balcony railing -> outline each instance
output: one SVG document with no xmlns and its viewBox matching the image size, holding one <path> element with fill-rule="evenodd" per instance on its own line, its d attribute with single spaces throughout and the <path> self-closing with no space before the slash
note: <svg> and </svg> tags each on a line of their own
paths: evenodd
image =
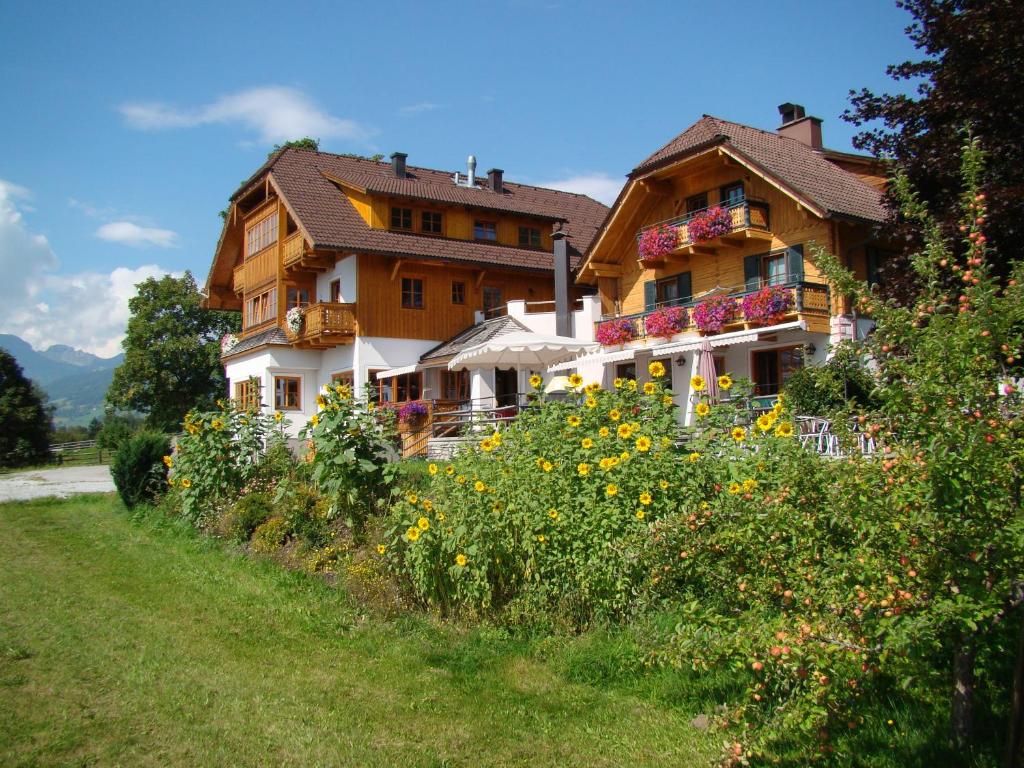
<svg viewBox="0 0 1024 768">
<path fill-rule="evenodd" d="M 245 290 L 245 280 L 246 266 L 244 263 L 234 268 L 233 273 L 233 289 L 236 294 L 243 294 Z"/>
<path fill-rule="evenodd" d="M 830 296 L 829 287 L 825 284 L 793 279 L 769 283 L 759 284 L 756 288 L 743 286 L 719 295 L 727 295 L 741 301 L 743 297 L 769 285 L 779 285 L 786 289 L 793 297 L 792 308 L 786 312 L 782 320 L 793 320 L 803 316 L 830 317 Z M 630 321 L 632 328 L 632 340 L 642 340 L 647 338 L 645 318 L 653 312 L 664 307 L 679 306 L 688 309 L 688 325 L 677 332 L 681 333 L 698 330 L 692 318 L 692 309 L 707 297 L 685 301 L 673 300 L 658 303 L 654 307 L 643 312 L 626 315 L 608 315 L 603 317 L 601 322 L 624 319 Z M 728 325 L 734 328 L 741 328 L 750 322 L 743 317 L 742 308 L 738 308 L 735 319 Z"/>
<path fill-rule="evenodd" d="M 713 208 L 720 208 L 728 212 L 732 224 L 729 234 L 749 230 L 756 232 L 769 232 L 769 203 L 745 199 L 726 205 L 717 205 L 693 211 L 681 216 L 657 222 L 642 228 L 635 237 L 638 241 L 645 231 L 662 227 L 677 228 L 679 235 L 677 250 L 691 246 L 707 245 L 714 246 L 716 240 L 721 240 L 721 237 L 698 243 L 692 240 L 689 230 L 689 222 L 697 216 L 705 213 Z"/>
<path fill-rule="evenodd" d="M 289 267 L 294 265 L 301 261 L 304 251 L 304 241 L 301 232 L 296 232 L 286 238 L 282 243 L 282 257 L 284 266 Z"/>
<path fill-rule="evenodd" d="M 303 326 L 299 335 L 300 339 L 311 343 L 332 345 L 346 343 L 356 336 L 357 328 L 355 313 L 355 304 L 328 303 L 323 302 L 310 305 L 303 312 Z"/>
</svg>

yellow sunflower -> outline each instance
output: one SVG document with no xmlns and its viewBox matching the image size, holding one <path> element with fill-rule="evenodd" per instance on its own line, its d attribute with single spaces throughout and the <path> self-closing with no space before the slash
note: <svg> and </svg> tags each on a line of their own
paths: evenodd
<svg viewBox="0 0 1024 768">
<path fill-rule="evenodd" d="M 539 375 L 535 374 L 530 376 L 529 381 L 530 386 L 534 389 L 539 389 L 543 382 L 543 378 Z"/>
<path fill-rule="evenodd" d="M 646 506 L 652 504 L 652 495 L 648 492 L 645 491 L 640 494 L 639 499 L 640 503 Z"/>
<path fill-rule="evenodd" d="M 637 387 L 637 382 L 633 379 L 628 379 L 627 382 L 627 388 L 631 391 L 635 391 Z"/>
<path fill-rule="evenodd" d="M 430 463 L 428 466 L 428 473 L 433 476 L 437 474 L 439 469 L 436 463 Z"/>
<path fill-rule="evenodd" d="M 643 520 L 645 517 L 645 511 L 642 509 L 638 509 L 635 514 L 636 514 L 636 518 L 639 520 Z"/>
<path fill-rule="evenodd" d="M 548 510 L 548 516 L 553 520 L 557 520 L 559 515 L 559 514 L 556 509 L 553 508 Z"/>
<path fill-rule="evenodd" d="M 163 462 L 168 469 L 173 468 L 174 462 L 172 456 L 166 454 L 163 458 Z"/>
<path fill-rule="evenodd" d="M 613 421 L 619 421 L 621 417 L 621 413 L 618 408 L 613 408 L 608 414 L 609 419 Z"/>
<path fill-rule="evenodd" d="M 652 382 L 646 382 L 643 386 L 643 393 L 646 395 L 654 395 L 657 391 L 657 385 Z"/>
<path fill-rule="evenodd" d="M 664 364 L 659 361 L 652 361 L 648 366 L 648 371 L 651 376 L 655 378 L 661 378 L 667 373 Z"/>
<path fill-rule="evenodd" d="M 420 537 L 420 533 L 419 529 L 414 526 L 410 526 L 407 531 L 406 534 L 407 539 L 411 542 L 416 542 Z"/>
<path fill-rule="evenodd" d="M 274 421 L 279 423 L 283 420 L 284 416 L 282 412 L 278 411 L 277 410 L 274 414 Z"/>
<path fill-rule="evenodd" d="M 590 465 L 584 462 L 578 464 L 577 469 L 579 475 L 584 476 L 588 475 L 590 471 Z"/>
<path fill-rule="evenodd" d="M 467 478 L 463 475 L 458 475 L 456 478 L 456 482 L 461 485 L 461 484 L 465 484 L 467 482 Z"/>
<path fill-rule="evenodd" d="M 623 423 L 618 426 L 617 430 L 617 434 L 619 438 L 625 439 L 629 439 L 633 433 L 633 429 L 632 425 L 627 423 Z"/>
<path fill-rule="evenodd" d="M 425 531 L 429 529 L 430 525 L 428 518 L 422 515 L 417 521 L 417 526 L 421 531 Z"/>
<path fill-rule="evenodd" d="M 598 382 L 593 382 L 586 385 L 584 391 L 589 394 L 597 392 L 601 390 L 601 386 Z"/>
<path fill-rule="evenodd" d="M 376 548 L 377 552 L 379 555 L 383 555 L 386 551 L 386 546 L 383 544 L 378 544 Z"/>
<path fill-rule="evenodd" d="M 598 403 L 597 399 L 589 393 L 585 399 L 585 404 L 587 407 L 592 409 L 597 407 Z"/>
<path fill-rule="evenodd" d="M 455 469 L 453 465 L 447 465 L 445 469 L 445 474 L 449 476 L 453 475 L 455 471 Z"/>
<path fill-rule="evenodd" d="M 465 554 L 460 553 L 455 557 L 455 562 L 458 567 L 465 567 L 468 561 L 468 560 Z"/>
<path fill-rule="evenodd" d="M 771 430 L 775 422 L 774 416 L 766 413 L 758 417 L 756 421 L 757 426 L 763 433 Z"/>
<path fill-rule="evenodd" d="M 607 484 L 605 491 L 607 497 L 613 497 L 618 494 L 618 489 L 617 485 L 613 484 Z"/>
<path fill-rule="evenodd" d="M 695 451 L 690 453 L 688 458 L 691 463 L 697 462 L 701 458 L 701 454 Z"/>
<path fill-rule="evenodd" d="M 734 441 L 741 442 L 745 440 L 746 436 L 746 431 L 744 427 L 735 426 L 731 431 L 731 435 Z"/>
<path fill-rule="evenodd" d="M 571 415 L 567 417 L 567 422 L 568 426 L 576 428 L 580 425 L 581 421 L 580 417 L 576 415 Z"/>
<path fill-rule="evenodd" d="M 552 462 L 545 460 L 541 467 L 544 472 L 550 472 L 553 468 Z"/>
<path fill-rule="evenodd" d="M 706 390 L 706 381 L 701 375 L 696 375 L 691 378 L 690 382 L 691 388 L 695 391 L 700 392 Z"/>
<path fill-rule="evenodd" d="M 710 412 L 710 408 L 709 404 L 705 402 L 700 402 L 702 403 L 698 403 L 695 410 L 698 417 L 704 417 L 708 416 Z"/>
<path fill-rule="evenodd" d="M 591 449 L 594 444 L 593 438 L 588 437 L 581 440 L 581 447 L 584 449 Z"/>
<path fill-rule="evenodd" d="M 486 488 L 485 483 L 480 480 L 476 480 L 474 484 L 474 490 L 479 493 L 483 493 Z"/>
<path fill-rule="evenodd" d="M 744 492 L 751 492 L 756 489 L 758 484 L 757 480 L 752 478 L 748 478 L 743 481 L 742 486 Z"/>
<path fill-rule="evenodd" d="M 413 493 L 409 493 L 406 498 L 408 503 L 413 505 L 417 504 L 418 500 L 417 494 Z"/>
<path fill-rule="evenodd" d="M 672 396 L 665 394 L 662 398 L 662 404 L 666 407 L 670 407 L 674 405 L 674 401 Z"/>
<path fill-rule="evenodd" d="M 721 390 L 726 390 L 730 389 L 733 384 L 732 378 L 728 374 L 724 374 L 718 377 L 718 385 Z"/>
<path fill-rule="evenodd" d="M 484 438 L 480 444 L 480 448 L 485 452 L 491 452 L 495 448 L 493 441 L 489 438 Z"/>
<path fill-rule="evenodd" d="M 433 508 L 433 504 L 431 500 L 425 499 L 422 504 L 425 511 L 430 512 Z"/>
<path fill-rule="evenodd" d="M 780 422 L 776 428 L 775 432 L 776 436 L 786 438 L 792 437 L 794 433 L 794 429 L 792 423 L 788 422 Z"/>
<path fill-rule="evenodd" d="M 180 480 L 180 484 L 183 488 L 187 489 L 191 487 L 192 483 L 189 477 L 185 477 Z"/>
<path fill-rule="evenodd" d="M 652 442 L 650 438 L 646 436 L 641 436 L 636 439 L 635 446 L 637 450 L 641 452 L 645 452 L 649 451 L 652 445 Z"/>
<path fill-rule="evenodd" d="M 630 456 L 629 452 L 624 450 L 620 455 L 619 458 L 621 461 L 625 461 L 629 460 Z"/>
<path fill-rule="evenodd" d="M 742 488 L 739 482 L 734 481 L 729 484 L 728 489 L 728 494 L 736 495 L 740 493 Z"/>
<path fill-rule="evenodd" d="M 582 377 L 577 373 L 572 373 L 568 378 L 568 382 L 571 387 L 576 388 L 580 387 L 583 381 Z"/>
<path fill-rule="evenodd" d="M 662 490 L 668 490 L 670 483 L 666 480 L 663 479 L 659 481 L 659 488 Z"/>
<path fill-rule="evenodd" d="M 601 427 L 598 432 L 600 438 L 606 438 L 610 435 L 610 431 L 608 427 Z"/>
<path fill-rule="evenodd" d="M 621 389 L 624 385 L 624 378 L 618 377 L 613 380 L 613 386 L 617 389 Z"/>
<path fill-rule="evenodd" d="M 317 426 L 320 420 L 320 418 L 318 414 L 314 414 L 310 419 L 310 423 L 315 427 Z"/>
</svg>

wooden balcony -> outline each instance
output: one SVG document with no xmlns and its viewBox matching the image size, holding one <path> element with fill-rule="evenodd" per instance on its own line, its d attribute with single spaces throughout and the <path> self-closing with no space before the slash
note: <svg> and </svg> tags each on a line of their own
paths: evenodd
<svg viewBox="0 0 1024 768">
<path fill-rule="evenodd" d="M 300 347 L 324 349 L 340 345 L 353 343 L 357 332 L 357 325 L 355 315 L 356 304 L 329 303 L 325 302 L 310 305 L 303 310 L 303 326 L 298 334 L 289 334 Z"/>
<path fill-rule="evenodd" d="M 276 243 L 260 251 L 248 258 L 240 265 L 234 268 L 233 277 L 233 289 L 236 295 L 240 296 L 244 293 L 253 291 L 263 285 L 269 285 L 276 281 L 278 273 Z"/>
<path fill-rule="evenodd" d="M 295 232 L 284 240 L 281 245 L 282 262 L 285 272 L 291 274 L 297 272 L 321 272 L 329 270 L 334 266 L 335 260 L 333 255 L 318 253 L 307 248 L 301 232 Z"/>
<path fill-rule="evenodd" d="M 782 287 L 792 295 L 792 308 L 778 319 L 779 323 L 801 320 L 806 322 L 808 331 L 829 333 L 830 329 L 831 303 L 829 287 L 825 284 L 802 281 L 783 282 Z M 678 333 L 698 332 L 692 317 L 693 308 L 699 304 L 700 300 L 684 302 L 666 302 L 651 310 L 630 315 L 614 316 L 605 316 L 601 322 L 616 319 L 625 319 L 630 322 L 632 329 L 632 340 L 643 340 L 647 338 L 645 319 L 652 312 L 667 306 L 681 306 L 688 310 L 688 325 Z M 723 328 L 721 332 L 727 332 L 752 328 L 759 326 L 743 317 L 742 309 L 738 309 L 735 319 Z M 744 296 L 760 289 L 760 285 L 757 289 L 739 288 L 726 294 L 741 302 Z"/>
<path fill-rule="evenodd" d="M 283 263 L 286 269 L 294 266 L 300 263 L 305 250 L 303 237 L 299 231 L 289 236 L 283 241 L 281 246 Z"/>
<path fill-rule="evenodd" d="M 716 255 L 720 249 L 742 247 L 751 239 L 771 241 L 769 203 L 744 199 L 729 205 L 714 206 L 690 212 L 683 216 L 654 223 L 641 229 L 637 235 L 637 241 L 648 230 L 664 227 L 675 229 L 678 234 L 678 245 L 671 255 L 693 255 L 697 254 Z M 706 240 L 695 242 L 690 233 L 690 223 L 697 217 L 719 208 L 725 211 L 732 223 L 728 233 Z M 660 261 L 647 259 L 642 262 L 647 265 Z"/>
</svg>

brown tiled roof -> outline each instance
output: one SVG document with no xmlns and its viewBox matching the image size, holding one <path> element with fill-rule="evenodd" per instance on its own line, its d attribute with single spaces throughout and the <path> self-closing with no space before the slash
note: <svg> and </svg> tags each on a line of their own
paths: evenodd
<svg viewBox="0 0 1024 768">
<path fill-rule="evenodd" d="M 447 172 L 408 166 L 409 179 L 395 179 L 390 164 L 320 152 L 286 149 L 268 164 L 270 174 L 296 217 L 310 237 L 314 248 L 379 253 L 398 257 L 418 256 L 531 269 L 553 269 L 552 256 L 549 252 L 472 241 L 399 233 L 371 228 L 329 177 L 375 194 L 392 195 L 542 218 L 553 224 L 558 221 L 568 234 L 571 263 L 575 266 L 592 241 L 607 211 L 604 205 L 584 195 L 506 182 L 504 194 L 496 194 L 485 188 L 457 187 Z"/>
<path fill-rule="evenodd" d="M 634 177 L 680 159 L 689 154 L 719 143 L 731 148 L 773 177 L 829 214 L 871 221 L 884 221 L 887 216 L 881 192 L 851 173 L 829 161 L 824 154 L 797 140 L 767 131 L 706 115 L 643 161 L 632 173 Z"/>
</svg>

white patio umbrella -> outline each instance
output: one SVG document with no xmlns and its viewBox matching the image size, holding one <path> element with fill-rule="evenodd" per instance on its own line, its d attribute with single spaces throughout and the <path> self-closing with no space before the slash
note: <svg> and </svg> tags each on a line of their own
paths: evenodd
<svg viewBox="0 0 1024 768">
<path fill-rule="evenodd" d="M 565 359 L 596 348 L 599 344 L 568 337 L 539 334 L 526 331 L 515 331 L 466 348 L 448 363 L 449 370 L 483 367 L 509 367 L 542 370 L 555 363 Z"/>
</svg>

